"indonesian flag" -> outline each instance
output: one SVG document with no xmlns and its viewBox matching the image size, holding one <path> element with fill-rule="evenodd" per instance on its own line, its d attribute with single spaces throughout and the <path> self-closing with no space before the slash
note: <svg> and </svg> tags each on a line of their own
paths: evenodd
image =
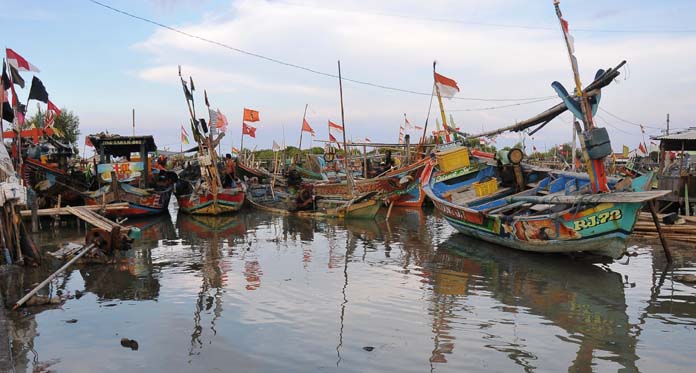
<svg viewBox="0 0 696 373">
<path fill-rule="evenodd" d="M 9 64 L 15 68 L 19 71 L 26 71 L 41 72 L 38 68 L 30 63 L 24 58 L 20 55 L 11 49 L 6 47 L 6 56 Z"/>
<path fill-rule="evenodd" d="M 479 142 L 481 146 L 482 145 L 486 145 L 486 140 L 484 138 L 480 138 Z"/>
<path fill-rule="evenodd" d="M 184 144 L 189 144 L 188 135 L 188 134 L 184 126 L 182 124 L 181 129 L 181 142 Z"/>
<path fill-rule="evenodd" d="M 648 152 L 645 145 L 642 143 L 639 144 L 639 149 L 643 154 L 647 155 L 648 153 Z"/>
<path fill-rule="evenodd" d="M 404 116 L 405 124 L 405 128 L 408 129 L 412 129 L 413 127 L 409 121 L 406 117 L 407 116 Z"/>
<path fill-rule="evenodd" d="M 460 91 L 456 81 L 454 80 L 439 74 L 435 72 L 434 75 L 435 82 L 440 92 L 441 96 L 451 99 L 454 95 Z"/>
<path fill-rule="evenodd" d="M 243 120 L 249 122 L 256 122 L 260 120 L 259 117 L 259 112 L 251 109 L 244 108 Z"/>
<path fill-rule="evenodd" d="M 563 31 L 568 41 L 568 46 L 571 54 L 574 54 L 574 40 L 573 36 L 569 33 L 569 26 L 567 21 L 563 18 L 561 18 L 561 23 Z"/>
<path fill-rule="evenodd" d="M 45 120 L 45 124 L 44 128 L 53 127 L 54 125 L 55 119 L 61 114 L 61 110 L 59 110 L 57 106 L 55 106 L 49 99 L 47 104 L 48 106 Z"/>
<path fill-rule="evenodd" d="M 335 142 L 340 150 L 341 148 L 341 146 L 337 139 L 329 132 L 329 141 L 331 142 Z"/>
<path fill-rule="evenodd" d="M 231 147 L 233 148 L 231 150 L 233 154 L 239 154 L 239 149 L 235 147 Z"/>
<path fill-rule="evenodd" d="M 302 130 L 302 131 L 307 132 L 308 132 L 313 136 L 315 136 L 315 132 L 314 131 L 306 120 L 305 118 L 303 121 Z"/>
<path fill-rule="evenodd" d="M 94 146 L 89 138 L 89 136 L 85 137 L 85 145 L 90 147 L 94 147 Z"/>
<path fill-rule="evenodd" d="M 329 120 L 328 123 L 329 129 L 335 129 L 342 132 L 343 130 L 343 126 L 340 125 L 333 122 Z"/>
<path fill-rule="evenodd" d="M 243 128 L 242 135 L 247 135 L 253 138 L 255 138 L 255 134 L 256 128 L 247 124 L 243 122 Z"/>
<path fill-rule="evenodd" d="M 417 130 L 423 130 L 423 127 L 416 125 L 413 127 Z"/>
<path fill-rule="evenodd" d="M 223 132 L 225 132 L 228 125 L 228 121 L 225 115 L 221 113 L 222 112 L 218 109 L 217 108 L 215 119 L 216 117 L 216 127 L 222 131 Z"/>
</svg>

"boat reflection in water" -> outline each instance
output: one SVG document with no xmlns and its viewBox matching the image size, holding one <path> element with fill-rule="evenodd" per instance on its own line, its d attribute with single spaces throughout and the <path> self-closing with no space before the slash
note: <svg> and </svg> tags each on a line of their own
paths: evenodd
<svg viewBox="0 0 696 373">
<path fill-rule="evenodd" d="M 558 361 L 560 369 L 566 363 L 568 371 L 592 371 L 598 362 L 594 357 L 601 356 L 603 360 L 615 362 L 621 368 L 637 372 L 636 336 L 630 327 L 623 283 L 621 275 L 592 264 L 562 258 L 522 253 L 480 242 L 473 246 L 470 240 L 460 235 L 454 235 L 441 246 L 447 250 L 438 252 L 433 259 L 433 263 L 439 269 L 431 278 L 433 282 L 433 326 L 435 346 L 431 360 L 435 362 L 447 362 L 446 356 L 454 351 L 454 339 L 448 334 L 450 317 L 455 310 L 462 306 L 456 299 L 478 293 L 485 292 L 500 303 L 499 310 L 513 319 L 508 321 L 517 324 L 516 314 L 525 313 L 538 316 L 564 330 L 566 334 L 557 336 L 560 340 L 577 345 L 576 358 L 570 362 Z M 506 339 L 496 335 L 497 326 L 489 319 L 480 323 L 480 330 L 491 343 L 487 347 L 503 353 L 517 364 L 529 370 L 534 370 L 537 358 L 532 341 L 516 343 L 496 343 L 497 339 Z"/>
</svg>

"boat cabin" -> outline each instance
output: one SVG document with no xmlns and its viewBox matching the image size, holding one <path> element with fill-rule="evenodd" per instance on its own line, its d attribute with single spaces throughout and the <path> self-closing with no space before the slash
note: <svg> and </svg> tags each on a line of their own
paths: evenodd
<svg viewBox="0 0 696 373">
<path fill-rule="evenodd" d="M 150 168 L 148 162 L 148 153 L 157 151 L 157 147 L 152 136 L 121 136 L 117 135 L 103 136 L 97 136 L 93 135 L 88 137 L 89 141 L 93 144 L 98 154 L 99 162 L 97 166 L 97 172 L 100 183 L 103 182 L 107 183 L 111 182 L 111 175 L 115 174 L 119 182 L 139 181 L 138 182 L 140 188 L 146 188 L 149 178 Z"/>
<path fill-rule="evenodd" d="M 696 201 L 696 158 L 693 154 L 696 150 L 696 127 L 692 127 L 687 130 L 667 135 L 653 137 L 653 139 L 660 141 L 660 167 L 658 175 L 658 189 L 671 190 L 672 193 L 660 198 L 664 205 L 675 204 L 684 209 L 684 213 L 693 212 L 689 205 Z"/>
</svg>

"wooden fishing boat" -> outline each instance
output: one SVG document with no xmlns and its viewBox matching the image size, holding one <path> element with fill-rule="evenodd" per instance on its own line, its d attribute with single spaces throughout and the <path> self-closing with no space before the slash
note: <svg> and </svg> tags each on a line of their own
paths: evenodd
<svg viewBox="0 0 696 373">
<path fill-rule="evenodd" d="M 156 151 L 157 147 L 152 136 L 91 135 L 87 137 L 98 151 L 99 161 L 96 168 L 99 186 L 97 190 L 85 192 L 83 196 L 87 205 L 104 205 L 125 202 L 130 206 L 126 209 L 112 210 L 106 214 L 110 216 L 129 217 L 158 214 L 167 210 L 176 178 L 176 174 L 157 170 L 152 170 L 148 161 L 148 153 Z"/>
<path fill-rule="evenodd" d="M 312 194 L 312 185 L 306 185 L 296 190 L 292 188 L 281 189 L 277 187 L 273 188 L 269 185 L 260 184 L 248 186 L 247 198 L 251 205 L 257 209 L 284 215 L 294 215 L 308 217 L 358 219 L 373 219 L 381 208 L 381 204 L 376 192 L 366 193 L 352 199 L 338 199 L 318 197 Z"/>
<path fill-rule="evenodd" d="M 394 203 L 395 206 L 420 207 L 425 199 L 425 195 L 422 191 L 420 183 L 420 173 L 429 160 L 424 159 L 401 168 L 390 171 L 381 176 L 367 179 L 358 179 L 353 181 L 352 185 L 346 181 L 333 183 L 325 182 L 319 182 L 314 184 L 314 191 L 317 196 L 329 198 L 334 198 L 349 199 L 353 194 L 358 195 L 373 192 L 379 192 L 387 203 Z"/>
<path fill-rule="evenodd" d="M 217 167 L 224 169 L 224 165 L 216 153 L 215 148 L 225 134 L 223 130 L 215 140 L 212 125 L 214 121 L 210 118 L 210 129 L 203 119 L 197 120 L 193 104 L 193 97 L 190 93 L 185 96 L 190 115 L 191 130 L 194 138 L 198 145 L 198 159 L 191 164 L 188 169 L 179 174 L 179 179 L 176 184 L 175 193 L 180 210 L 185 213 L 199 215 L 217 215 L 239 211 L 243 207 L 245 195 L 245 184 L 229 179 L 225 184 Z M 179 72 L 181 82 L 185 92 L 187 92 L 186 84 Z M 206 93 L 205 102 L 210 114 L 209 100 Z"/>
<path fill-rule="evenodd" d="M 622 257 L 626 248 L 626 240 L 631 233 L 644 203 L 663 195 L 667 191 L 646 191 L 653 177 L 652 173 L 633 179 L 607 179 L 611 193 L 591 194 L 590 179 L 586 174 L 559 172 L 516 164 L 517 171 L 524 181 L 522 188 L 506 180 L 505 170 L 500 167 L 473 159 L 471 164 L 451 170 L 445 167 L 438 161 L 431 162 L 423 173 L 425 180 L 424 191 L 448 222 L 461 233 L 493 243 L 520 250 L 547 253 L 555 253 L 588 251 L 615 258 Z M 453 151 L 463 154 L 468 150 L 462 147 Z"/>
</svg>

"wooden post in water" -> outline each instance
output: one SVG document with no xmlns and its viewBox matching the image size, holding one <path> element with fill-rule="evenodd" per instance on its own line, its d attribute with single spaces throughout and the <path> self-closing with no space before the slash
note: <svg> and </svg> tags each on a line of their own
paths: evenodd
<svg viewBox="0 0 696 373">
<path fill-rule="evenodd" d="M 658 215 L 657 214 L 657 209 L 655 205 L 655 200 L 650 200 L 648 203 L 649 208 L 661 242 L 667 260 L 670 264 L 672 261 L 672 256 L 665 236 L 662 230 Z"/>
</svg>

